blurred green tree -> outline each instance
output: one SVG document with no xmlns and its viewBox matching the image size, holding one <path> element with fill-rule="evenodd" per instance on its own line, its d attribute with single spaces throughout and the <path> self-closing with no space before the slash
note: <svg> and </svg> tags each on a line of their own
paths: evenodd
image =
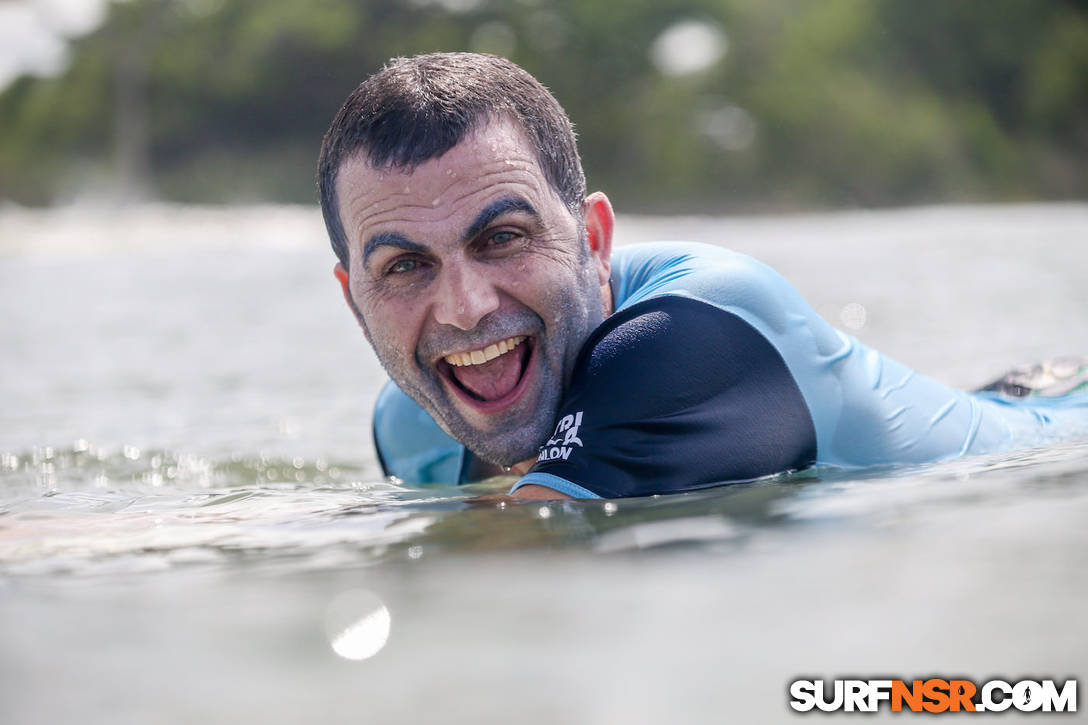
<svg viewBox="0 0 1088 725">
<path fill-rule="evenodd" d="M 313 170 L 321 136 L 337 107 L 356 84 L 392 56 L 440 50 L 478 50 L 510 56 L 552 89 L 576 122 L 591 187 L 606 189 L 625 211 L 706 211 L 884 205 L 946 201 L 1085 197 L 1088 186 L 1083 160 L 1088 146 L 1088 13 L 1074 1 L 856 0 L 632 0 L 620 4 L 598 0 L 230 0 L 132 0 L 112 3 L 104 27 L 74 43 L 72 67 L 57 78 L 21 78 L 0 94 L 0 197 L 23 203 L 46 203 L 95 192 L 118 198 L 156 197 L 184 201 L 314 200 Z"/>
</svg>

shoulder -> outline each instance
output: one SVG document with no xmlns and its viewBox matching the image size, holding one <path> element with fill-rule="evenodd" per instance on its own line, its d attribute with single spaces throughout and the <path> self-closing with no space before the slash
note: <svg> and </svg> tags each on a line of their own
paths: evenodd
<svg viewBox="0 0 1088 725">
<path fill-rule="evenodd" d="M 603 395 L 612 394 L 620 401 L 630 398 L 632 391 L 652 400 L 658 398 L 680 404 L 691 398 L 712 395 L 721 387 L 730 385 L 733 378 L 757 372 L 769 366 L 784 368 L 776 349 L 757 330 L 736 315 L 704 301 L 681 295 L 664 294 L 637 303 L 614 314 L 597 328 L 584 346 L 571 386 L 590 385 Z"/>
<path fill-rule="evenodd" d="M 786 324 L 789 314 L 806 314 L 809 306 L 791 283 L 771 267 L 749 256 L 718 246 L 688 242 L 656 242 L 622 247 L 617 250 L 613 267 L 616 281 L 616 309 L 620 310 L 660 295 L 678 295 L 690 297 L 739 315 L 760 327 L 766 325 L 779 329 Z"/>
<path fill-rule="evenodd" d="M 582 351 L 559 412 L 555 433 L 541 448 L 536 467 L 517 485 L 538 484 L 570 493 L 559 485 L 563 480 L 575 486 L 571 489 L 608 497 L 635 496 L 676 492 L 751 479 L 810 464 L 815 454 L 812 421 L 795 382 L 774 346 L 744 319 L 708 303 L 680 295 L 661 295 L 631 306 L 611 316 L 595 331 Z"/>
</svg>

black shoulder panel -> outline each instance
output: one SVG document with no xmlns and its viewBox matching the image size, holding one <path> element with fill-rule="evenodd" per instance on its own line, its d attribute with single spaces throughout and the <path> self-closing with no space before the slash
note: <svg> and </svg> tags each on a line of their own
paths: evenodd
<svg viewBox="0 0 1088 725">
<path fill-rule="evenodd" d="M 556 475 L 607 498 L 669 493 L 746 480 L 810 466 L 816 457 L 816 436 L 811 416 L 798 387 L 777 349 L 751 325 L 732 313 L 691 298 L 669 295 L 644 301 L 610 316 L 593 334 L 580 352 L 570 387 L 561 406 L 555 434 L 543 447 L 532 471 Z"/>
</svg>

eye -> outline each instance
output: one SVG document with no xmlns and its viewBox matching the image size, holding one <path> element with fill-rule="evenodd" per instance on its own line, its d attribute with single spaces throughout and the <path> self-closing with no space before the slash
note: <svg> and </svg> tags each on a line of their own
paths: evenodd
<svg viewBox="0 0 1088 725">
<path fill-rule="evenodd" d="M 504 246 L 514 241 L 518 235 L 510 231 L 500 231 L 488 237 L 487 244 L 490 246 Z"/>
<path fill-rule="evenodd" d="M 507 227 L 486 232 L 477 244 L 478 253 L 482 258 L 500 260 L 518 254 L 526 245 L 529 238 L 523 230 Z"/>
<path fill-rule="evenodd" d="M 415 271 L 421 267 L 419 260 L 409 257 L 402 257 L 395 261 L 386 268 L 386 274 L 403 274 Z"/>
</svg>

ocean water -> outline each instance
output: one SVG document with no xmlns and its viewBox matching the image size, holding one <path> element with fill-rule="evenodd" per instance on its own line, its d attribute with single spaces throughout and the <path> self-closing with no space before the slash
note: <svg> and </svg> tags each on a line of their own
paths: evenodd
<svg viewBox="0 0 1088 725">
<path fill-rule="evenodd" d="M 0 721 L 7 723 L 587 722 L 592 723 L 789 721 L 788 682 L 801 677 L 1081 678 L 1088 673 L 1088 440 L 922 466 L 850 471 L 825 469 L 693 494 L 620 501 L 505 504 L 472 498 L 506 489 L 502 479 L 467 488 L 413 489 L 382 480 L 369 436 L 370 406 L 385 377 L 342 301 L 317 209 L 305 207 L 196 208 L 151 205 L 135 208 L 74 207 L 45 211 L 0 207 Z M 620 217 L 617 243 L 679 238 L 721 244 L 758 257 L 788 277 L 824 316 L 866 342 L 950 385 L 977 387 L 1015 364 L 1088 350 L 1088 204 L 932 208 L 772 217 Z"/>
</svg>

